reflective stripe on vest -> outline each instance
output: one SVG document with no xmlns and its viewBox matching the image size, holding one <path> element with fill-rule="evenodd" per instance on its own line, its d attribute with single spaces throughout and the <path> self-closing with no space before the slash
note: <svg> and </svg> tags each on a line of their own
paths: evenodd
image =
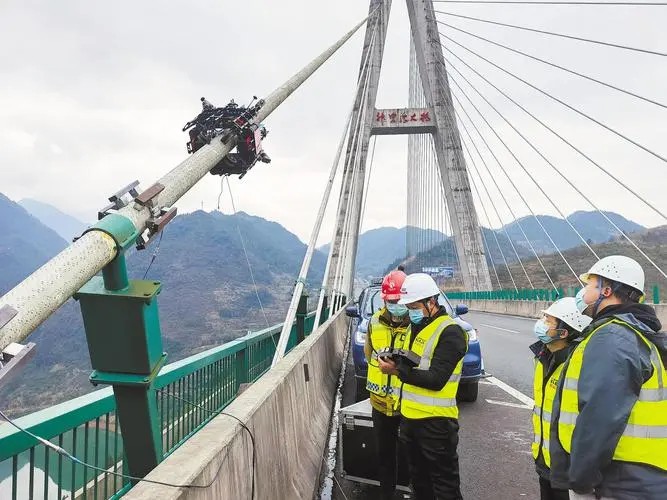
<svg viewBox="0 0 667 500">
<path fill-rule="evenodd" d="M 612 460 L 647 464 L 667 471 L 667 391 L 665 387 L 667 380 L 667 372 L 656 347 L 639 331 L 621 320 L 615 318 L 597 327 L 576 347 L 569 360 L 562 391 L 558 430 L 560 443 L 566 452 L 571 453 L 572 440 L 579 413 L 578 382 L 585 350 L 590 339 L 599 329 L 612 323 L 631 329 L 650 350 L 650 358 L 653 370 L 651 377 L 642 385 L 639 396 L 630 413 L 626 427 L 618 442 Z"/>
<path fill-rule="evenodd" d="M 538 434 L 534 434 L 534 440 L 532 444 L 533 448 L 533 457 L 537 459 L 537 455 L 534 449 L 536 446 L 540 446 L 535 444 L 540 442 L 541 436 Z M 542 442 L 542 449 L 543 455 L 545 459 L 545 464 L 546 462 L 546 457 L 548 453 L 549 447 L 549 440 Z M 548 468 L 551 465 L 547 465 Z M 547 453 L 544 452 L 546 451 Z"/>
<path fill-rule="evenodd" d="M 542 455 L 546 466 L 550 468 L 550 459 L 549 446 L 551 419 L 554 399 L 557 392 L 558 382 L 563 369 L 562 364 L 557 367 L 544 385 L 544 365 L 538 360 L 536 360 L 534 379 L 534 405 L 532 419 L 534 435 L 534 439 L 531 447 L 533 458 L 537 459 L 541 448 Z"/>
<path fill-rule="evenodd" d="M 438 416 L 443 417 L 458 418 L 458 409 L 456 401 L 456 396 L 461 375 L 463 358 L 457 364 L 446 384 L 441 390 L 430 390 L 408 384 L 403 384 L 401 403 L 401 414 L 405 417 L 411 419 L 418 419 Z M 437 318 L 423 329 L 419 333 L 410 348 L 410 335 L 407 336 L 403 348 L 408 349 L 421 357 L 420 363 L 414 370 L 428 370 L 431 365 L 432 357 L 441 335 L 447 327 L 457 323 L 450 317 L 446 315 Z"/>
<path fill-rule="evenodd" d="M 377 352 L 394 344 L 398 347 L 402 347 L 407 333 L 407 327 L 403 327 L 393 328 L 380 322 L 379 318 L 384 310 L 382 309 L 371 316 L 369 327 L 370 340 L 373 350 L 368 367 L 366 389 L 380 398 L 384 398 L 387 407 L 396 410 L 398 407 L 402 382 L 395 376 L 388 376 L 380 371 L 377 361 Z"/>
<path fill-rule="evenodd" d="M 665 387 L 651 388 L 646 388 L 642 387 L 639 397 L 639 401 L 647 401 L 658 402 L 667 399 L 667 390 Z M 571 378 L 566 378 L 564 382 L 564 389 L 572 390 L 576 390 L 578 382 L 577 379 Z M 652 364 L 655 364 L 653 352 L 651 354 Z M 659 357 L 658 352 L 655 356 Z"/>
</svg>

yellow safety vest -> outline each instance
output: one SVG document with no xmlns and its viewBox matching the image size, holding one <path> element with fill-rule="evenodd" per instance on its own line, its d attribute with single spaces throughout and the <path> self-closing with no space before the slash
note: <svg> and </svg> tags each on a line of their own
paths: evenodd
<svg viewBox="0 0 667 500">
<path fill-rule="evenodd" d="M 665 386 L 667 382 L 667 372 L 656 347 L 640 332 L 627 323 L 615 318 L 595 328 L 588 337 L 577 346 L 571 355 L 563 383 L 558 431 L 561 445 L 567 453 L 571 453 L 572 438 L 579 412 L 577 387 L 586 345 L 599 329 L 612 323 L 618 324 L 631 329 L 650 350 L 650 356 L 653 372 L 650 378 L 642 385 L 638 399 L 632 409 L 625 429 L 618 442 L 612 459 L 617 461 L 647 464 L 667 471 L 667 390 Z M 615 389 L 610 387 L 610 392 Z"/>
<path fill-rule="evenodd" d="M 536 362 L 534 380 L 534 405 L 532 419 L 534 434 L 534 440 L 532 444 L 532 455 L 536 460 L 541 449 L 546 466 L 550 468 L 550 459 L 549 446 L 551 417 L 554 399 L 557 392 L 558 383 L 563 369 L 563 363 L 557 367 L 543 386 L 544 376 L 544 366 L 538 359 Z"/>
<path fill-rule="evenodd" d="M 400 400 L 400 393 L 402 384 L 398 377 L 384 374 L 379 368 L 377 356 L 377 352 L 387 347 L 402 347 L 408 332 L 408 326 L 392 327 L 380 321 L 380 317 L 386 312 L 384 308 L 376 312 L 369 321 L 369 332 L 371 345 L 373 349 L 368 366 L 366 388 L 371 394 L 371 402 L 374 408 L 390 416 L 397 413 Z"/>
<path fill-rule="evenodd" d="M 405 383 L 403 384 L 401 400 L 401 415 L 409 419 L 419 419 L 433 417 L 443 417 L 458 418 L 458 411 L 456 396 L 461 375 L 463 361 L 463 357 L 457 364 L 451 376 L 443 388 L 439 390 L 431 390 Z M 447 327 L 456 323 L 451 317 L 445 315 L 437 318 L 419 332 L 410 349 L 410 335 L 406 336 L 404 349 L 409 349 L 414 353 L 421 356 L 421 361 L 415 369 L 424 370 L 429 370 L 435 348 L 442 333 Z M 466 351 L 467 349 L 467 333 L 466 335 Z"/>
</svg>

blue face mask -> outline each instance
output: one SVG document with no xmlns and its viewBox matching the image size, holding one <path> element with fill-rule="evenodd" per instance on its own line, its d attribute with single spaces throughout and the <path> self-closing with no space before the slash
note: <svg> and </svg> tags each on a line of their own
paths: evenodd
<svg viewBox="0 0 667 500">
<path fill-rule="evenodd" d="M 576 294 L 575 299 L 575 304 L 579 312 L 583 314 L 586 309 L 589 305 L 585 303 L 584 298 L 585 292 L 585 288 L 583 288 Z"/>
<path fill-rule="evenodd" d="M 548 335 L 550 328 L 543 320 L 538 320 L 534 326 L 534 334 L 539 340 L 545 344 L 552 342 L 552 341 L 556 339 Z"/>
<path fill-rule="evenodd" d="M 408 313 L 408 309 L 406 305 L 400 304 L 387 303 L 386 306 L 387 309 L 392 316 L 399 317 L 403 317 Z"/>
<path fill-rule="evenodd" d="M 424 314 L 422 309 L 409 309 L 408 314 L 409 312 L 410 321 L 414 324 L 418 324 L 423 320 L 425 315 Z"/>
</svg>

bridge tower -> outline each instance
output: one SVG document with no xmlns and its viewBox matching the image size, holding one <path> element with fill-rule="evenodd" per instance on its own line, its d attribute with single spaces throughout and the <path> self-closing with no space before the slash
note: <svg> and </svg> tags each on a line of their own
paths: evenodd
<svg viewBox="0 0 667 500">
<path fill-rule="evenodd" d="M 430 134 L 437 161 L 442 191 L 450 219 L 464 287 L 468 290 L 488 290 L 492 288 L 477 215 L 474 204 L 450 91 L 432 0 L 407 0 L 412 36 L 412 51 L 423 93 L 423 105 L 379 110 L 375 106 L 391 4 L 392 0 L 371 0 L 364 44 L 359 75 L 359 86 L 354 105 L 343 173 L 343 180 L 337 213 L 336 228 L 332 244 L 327 289 L 352 296 L 355 264 L 362 212 L 369 140 L 372 135 Z M 420 203 L 419 192 L 409 188 L 408 204 Z M 408 169 L 420 169 L 418 162 L 408 162 Z"/>
</svg>

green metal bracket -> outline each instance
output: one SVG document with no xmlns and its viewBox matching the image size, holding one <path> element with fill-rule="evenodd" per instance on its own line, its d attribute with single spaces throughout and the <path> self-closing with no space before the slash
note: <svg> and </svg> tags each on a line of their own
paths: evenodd
<svg viewBox="0 0 667 500">
<path fill-rule="evenodd" d="M 141 233 L 128 218 L 114 213 L 107 215 L 96 224 L 84 232 L 99 230 L 111 235 L 117 243 L 119 247 L 119 252 L 123 252 L 131 247 L 135 244 L 137 238 Z"/>
<path fill-rule="evenodd" d="M 75 294 L 75 299 L 79 300 L 81 306 L 92 365 L 94 369 L 104 372 L 149 375 L 160 361 L 163 354 L 156 296 L 161 288 L 160 282 L 150 281 L 130 281 L 125 290 L 108 290 L 103 279 L 95 276 Z"/>
<path fill-rule="evenodd" d="M 101 384 L 108 385 L 116 385 L 134 387 L 147 387 L 152 385 L 162 367 L 163 367 L 167 359 L 167 353 L 164 352 L 150 374 L 148 376 L 122 373 L 106 372 L 98 370 L 94 370 L 90 376 L 90 380 L 93 385 L 97 385 Z"/>
<path fill-rule="evenodd" d="M 129 281 L 124 253 L 136 240 L 139 233 L 128 218 L 111 214 L 103 218 L 93 230 L 105 231 L 114 238 L 118 245 L 118 256 L 103 269 L 103 277 L 94 277 L 74 295 L 81 307 L 91 363 L 94 370 L 90 377 L 91 383 L 112 385 L 116 402 L 118 419 L 123 430 L 123 440 L 129 475 L 143 477 L 156 467 L 163 457 L 162 432 L 154 383 L 157 375 L 167 358 L 167 354 L 163 352 L 157 301 L 157 296 L 161 289 L 161 283 L 154 281 Z"/>
<path fill-rule="evenodd" d="M 84 232 L 101 231 L 111 236 L 115 241 L 117 245 L 117 254 L 116 258 L 104 267 L 102 271 L 105 285 L 108 290 L 124 290 L 128 285 L 127 269 L 124 254 L 126 250 L 134 245 L 141 232 L 134 225 L 131 220 L 123 216 L 111 213 L 107 215 L 96 224 Z"/>
</svg>

